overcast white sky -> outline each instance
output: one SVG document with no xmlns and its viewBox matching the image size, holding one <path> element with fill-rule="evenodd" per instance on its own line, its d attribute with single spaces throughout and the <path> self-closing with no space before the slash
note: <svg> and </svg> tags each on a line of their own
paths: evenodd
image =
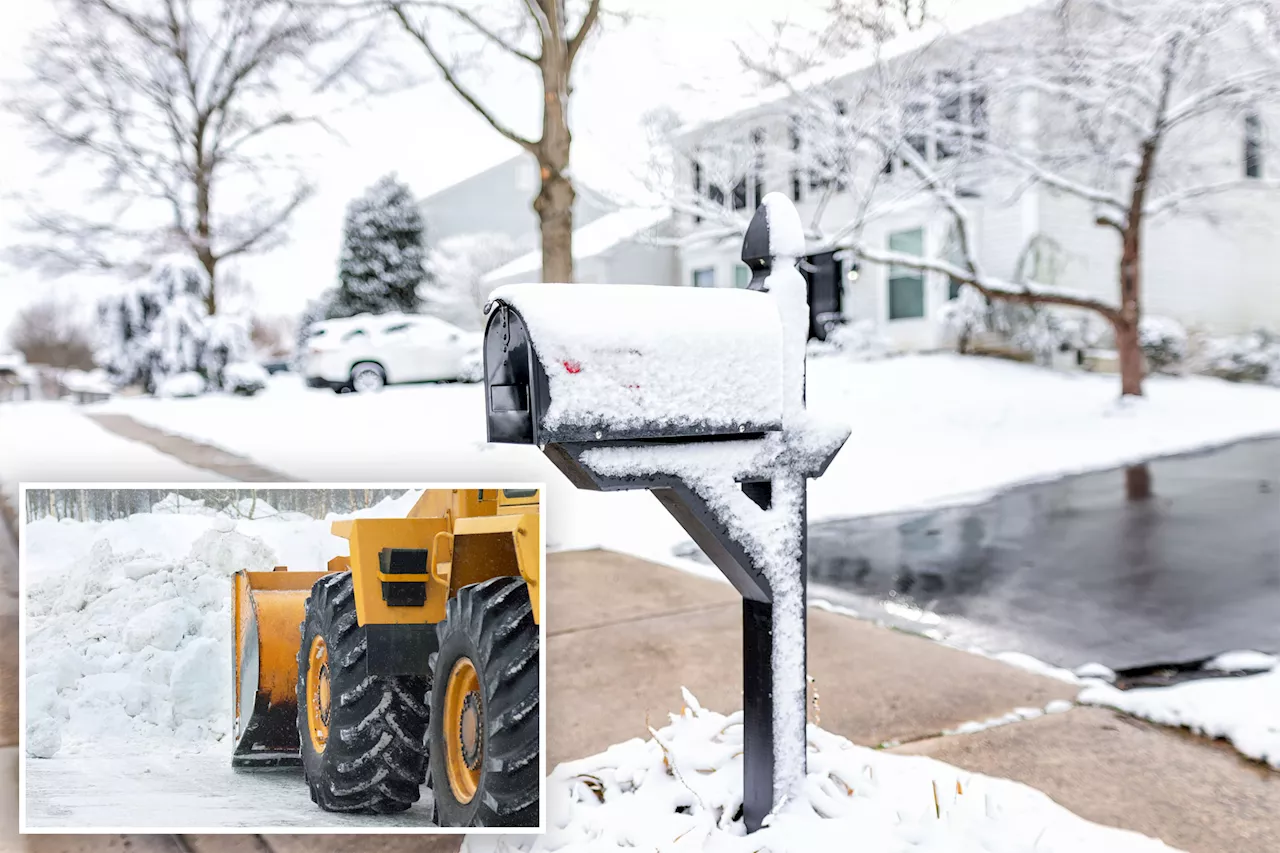
<svg viewBox="0 0 1280 853">
<path fill-rule="evenodd" d="M 733 44 L 763 38 L 773 21 L 786 14 L 794 21 L 814 22 L 826 0 L 614 0 L 606 5 L 636 13 L 627 27 L 613 23 L 597 37 L 576 71 L 571 120 L 575 138 L 574 170 L 585 182 L 608 189 L 627 186 L 627 177 L 640 174 L 646 154 L 641 119 L 653 107 L 671 104 L 686 118 L 696 118 L 699 109 L 751 91 L 754 85 L 739 69 Z M 396 95 L 375 99 L 331 118 L 340 139 L 317 134 L 302 153 L 319 192 L 293 219 L 291 243 L 269 254 L 241 262 L 240 271 L 256 292 L 261 313 L 296 313 L 309 298 L 334 282 L 344 208 L 348 201 L 384 173 L 395 171 L 422 197 L 516 154 L 517 149 L 492 129 L 441 83 L 434 82 Z M 16 240 L 15 224 L 23 218 L 23 207 L 7 197 L 13 192 L 51 195 L 64 190 L 38 172 L 42 160 L 30 151 L 30 139 L 10 115 L 0 113 L 0 246 Z M 24 47 L 34 30 L 51 22 L 52 10 L 48 0 L 9 1 L 0 12 L 0 81 L 22 76 Z M 16 307 L 50 290 L 74 293 L 89 301 L 101 285 L 74 279 L 50 281 L 32 272 L 0 267 L 0 341 Z M 491 86 L 476 86 L 493 109 L 530 134 L 536 134 L 535 104 L 517 102 L 520 92 L 495 80 Z M 402 59 L 426 73 L 426 58 L 406 43 Z M 954 0 L 959 7 L 1005 5 L 1026 0 Z"/>
</svg>

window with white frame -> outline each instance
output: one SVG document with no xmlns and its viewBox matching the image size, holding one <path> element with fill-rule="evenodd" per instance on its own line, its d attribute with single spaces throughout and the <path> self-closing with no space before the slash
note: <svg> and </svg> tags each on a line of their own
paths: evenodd
<svg viewBox="0 0 1280 853">
<path fill-rule="evenodd" d="M 750 269 L 746 266 L 742 264 L 736 264 L 734 268 L 734 287 L 742 289 L 747 288 L 750 283 L 752 276 Z"/>
<path fill-rule="evenodd" d="M 695 287 L 715 287 L 715 267 L 703 267 L 692 270 L 692 285 Z"/>
<path fill-rule="evenodd" d="M 925 280 L 923 271 L 905 265 L 891 264 L 888 273 L 888 320 L 918 319 L 925 317 Z M 889 250 L 895 253 L 920 257 L 924 256 L 924 232 L 922 228 L 892 232 L 888 237 Z"/>
</svg>

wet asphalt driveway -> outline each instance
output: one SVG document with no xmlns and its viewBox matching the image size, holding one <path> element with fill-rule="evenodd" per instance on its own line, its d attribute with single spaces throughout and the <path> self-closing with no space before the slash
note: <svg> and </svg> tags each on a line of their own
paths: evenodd
<svg viewBox="0 0 1280 853">
<path fill-rule="evenodd" d="M 1235 648 L 1280 652 L 1280 437 L 1246 442 L 1216 451 L 1150 462 L 1155 497 L 1142 503 L 1125 500 L 1123 470 L 1094 473 L 1009 490 L 986 503 L 817 524 L 810 527 L 810 594 L 846 604 L 865 616 L 995 651 L 1016 650 L 1065 667 L 1096 660 L 1117 669 L 1196 660 Z"/>
</svg>

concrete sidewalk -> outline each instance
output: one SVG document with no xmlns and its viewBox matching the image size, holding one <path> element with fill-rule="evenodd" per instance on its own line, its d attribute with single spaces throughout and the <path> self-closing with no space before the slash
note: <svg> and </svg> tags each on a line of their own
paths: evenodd
<svg viewBox="0 0 1280 853">
<path fill-rule="evenodd" d="M 1158 837 L 1175 847 L 1207 853 L 1274 853 L 1280 849 L 1280 775 L 1244 760 L 1227 747 L 1096 708 L 1083 708 L 965 736 L 940 736 L 943 729 L 1074 696 L 1075 687 L 916 637 L 815 609 L 810 613 L 810 666 L 820 694 L 821 726 L 867 746 L 896 740 L 895 752 L 929 755 L 970 770 L 1007 777 L 1033 786 L 1084 818 Z M 592 754 L 626 738 L 647 736 L 646 723 L 663 724 L 667 713 L 681 709 L 680 687 L 689 687 L 706 707 L 727 712 L 741 707 L 739 601 L 731 587 L 612 553 L 594 551 L 551 555 L 548 559 L 547 697 L 548 764 Z M 78 853 L 112 848 L 161 849 L 175 853 L 374 853 L 430 853 L 457 849 L 458 839 L 402 836 L 135 837 L 47 836 L 18 839 L 8 834 L 8 847 L 47 853 Z M 14 666 L 7 654 L 0 665 Z"/>
</svg>

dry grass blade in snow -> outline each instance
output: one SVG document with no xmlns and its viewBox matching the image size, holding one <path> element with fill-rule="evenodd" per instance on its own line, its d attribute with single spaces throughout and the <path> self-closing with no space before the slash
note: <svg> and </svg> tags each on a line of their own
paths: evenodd
<svg viewBox="0 0 1280 853">
<path fill-rule="evenodd" d="M 598 851 L 624 848 L 725 851 L 844 851 L 854 847 L 861 853 L 910 850 L 919 853 L 1045 853 L 1088 850 L 1092 853 L 1150 853 L 1172 849 L 1136 833 L 1095 825 L 1071 813 L 1041 793 L 1017 783 L 970 773 L 924 757 L 894 755 L 863 748 L 812 725 L 808 729 L 808 774 L 797 797 L 784 805 L 760 832 L 747 837 L 742 820 L 742 712 L 726 716 L 687 702 L 688 707 L 650 740 L 635 739 L 611 747 L 602 754 L 560 765 L 552 774 L 548 790 L 548 833 L 543 836 L 468 837 L 463 850 Z"/>
</svg>

